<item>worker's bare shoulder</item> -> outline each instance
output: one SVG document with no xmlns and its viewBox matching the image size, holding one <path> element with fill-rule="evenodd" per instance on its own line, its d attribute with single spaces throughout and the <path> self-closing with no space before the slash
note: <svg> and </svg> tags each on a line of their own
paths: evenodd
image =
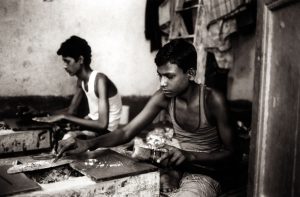
<svg viewBox="0 0 300 197">
<path fill-rule="evenodd" d="M 209 87 L 206 87 L 205 94 L 206 99 L 205 99 L 208 106 L 213 108 L 223 106 L 225 105 L 225 98 L 223 94 L 219 91 Z"/>
</svg>

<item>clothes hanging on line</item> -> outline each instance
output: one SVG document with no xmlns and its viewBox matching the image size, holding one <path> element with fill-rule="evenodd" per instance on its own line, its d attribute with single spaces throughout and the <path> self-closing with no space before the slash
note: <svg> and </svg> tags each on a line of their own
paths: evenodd
<svg viewBox="0 0 300 197">
<path fill-rule="evenodd" d="M 207 30 L 207 35 L 205 39 L 204 40 L 204 44 L 206 51 L 211 52 L 213 53 L 218 64 L 219 68 L 225 69 L 229 69 L 232 67 L 233 63 L 233 55 L 231 50 L 231 46 L 230 35 L 231 35 L 237 31 L 237 27 L 235 18 L 230 18 L 232 19 L 224 20 L 219 20 L 215 23 L 209 26 Z"/>
<path fill-rule="evenodd" d="M 253 0 L 203 0 L 203 4 L 209 12 L 207 16 L 208 20 L 207 26 L 209 26 L 214 23 L 218 20 L 225 19 L 232 17 L 238 13 L 246 9 L 247 5 L 253 2 L 251 1 Z"/>
</svg>

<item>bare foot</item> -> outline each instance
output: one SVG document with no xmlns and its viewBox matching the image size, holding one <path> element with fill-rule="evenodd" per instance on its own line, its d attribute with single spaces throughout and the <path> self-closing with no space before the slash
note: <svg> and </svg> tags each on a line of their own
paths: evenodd
<svg viewBox="0 0 300 197">
<path fill-rule="evenodd" d="M 178 189 L 180 181 L 182 177 L 182 172 L 181 172 L 174 170 L 169 170 L 161 172 L 160 179 L 160 190 L 162 193 L 166 193 L 171 192 L 177 189 Z"/>
</svg>

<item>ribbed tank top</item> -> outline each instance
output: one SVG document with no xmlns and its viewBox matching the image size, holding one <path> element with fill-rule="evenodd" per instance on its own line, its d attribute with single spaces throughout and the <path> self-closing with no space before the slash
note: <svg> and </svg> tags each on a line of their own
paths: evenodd
<svg viewBox="0 0 300 197">
<path fill-rule="evenodd" d="M 216 126 L 212 126 L 208 123 L 207 118 L 205 112 L 205 97 L 206 85 L 199 84 L 200 88 L 199 103 L 200 111 L 199 116 L 200 124 L 198 128 L 192 131 L 188 131 L 183 129 L 177 124 L 175 116 L 175 109 L 176 105 L 175 102 L 176 98 L 172 98 L 169 104 L 169 113 L 171 120 L 173 124 L 174 132 L 174 138 L 178 140 L 181 145 L 182 149 L 187 151 L 204 152 L 211 152 L 220 149 L 220 141 L 218 133 Z"/>
</svg>

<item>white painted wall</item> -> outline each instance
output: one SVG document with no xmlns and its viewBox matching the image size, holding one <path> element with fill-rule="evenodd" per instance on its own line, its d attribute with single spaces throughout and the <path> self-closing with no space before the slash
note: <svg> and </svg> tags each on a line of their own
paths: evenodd
<svg viewBox="0 0 300 197">
<path fill-rule="evenodd" d="M 93 55 L 92 67 L 105 73 L 114 81 L 122 95 L 151 95 L 158 87 L 158 83 L 154 61 L 155 53 L 150 53 L 149 42 L 145 40 L 144 31 L 144 17 L 146 0 L 0 0 L 0 7 L 0 96 L 13 96 L 44 95 L 63 96 L 73 94 L 75 78 L 71 78 L 63 69 L 63 63 L 56 52 L 62 42 L 72 35 L 77 35 L 86 39 L 92 47 Z"/>
</svg>

